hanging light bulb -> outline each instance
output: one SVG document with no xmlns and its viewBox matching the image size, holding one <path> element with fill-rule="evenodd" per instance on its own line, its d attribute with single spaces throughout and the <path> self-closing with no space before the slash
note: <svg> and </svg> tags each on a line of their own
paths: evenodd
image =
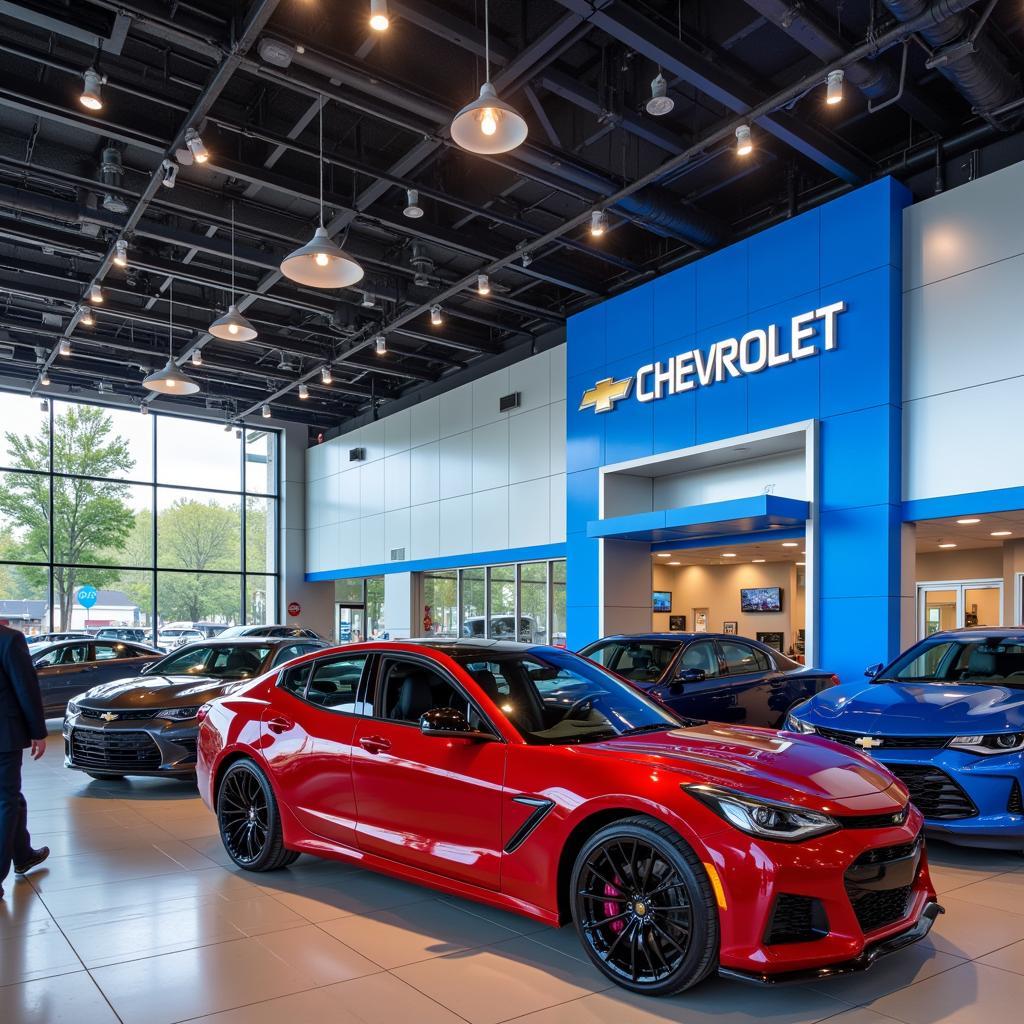
<svg viewBox="0 0 1024 1024">
<path fill-rule="evenodd" d="M 144 416 L 148 416 L 150 412 L 149 407 L 144 400 L 140 405 L 140 414 Z"/>
<path fill-rule="evenodd" d="M 406 192 L 407 203 L 403 211 L 404 216 L 411 219 L 417 219 L 423 216 L 424 212 L 419 203 L 418 189 L 407 189 Z"/>
<path fill-rule="evenodd" d="M 430 321 L 433 326 L 438 326 L 443 325 L 442 308 L 439 304 L 435 304 L 430 311 Z"/>
<path fill-rule="evenodd" d="M 89 307 L 82 307 L 80 310 L 80 316 L 79 321 L 82 325 L 90 327 L 95 325 L 95 320 Z"/>
<path fill-rule="evenodd" d="M 123 268 L 127 266 L 128 260 L 127 254 L 128 246 L 127 240 L 123 239 L 118 239 L 115 243 L 115 253 L 113 259 L 113 263 L 119 267 Z"/>
<path fill-rule="evenodd" d="M 304 383 L 300 383 L 298 389 L 298 397 L 302 400 L 307 400 L 309 397 L 309 393 L 307 385 Z"/>
<path fill-rule="evenodd" d="M 232 199 L 231 206 L 231 301 L 227 312 L 213 322 L 208 329 L 209 333 L 222 340 L 250 341 L 258 337 L 258 332 L 248 319 L 239 311 L 235 302 L 235 232 L 234 203 Z"/>
<path fill-rule="evenodd" d="M 390 21 L 387 4 L 387 0 L 371 0 L 370 5 L 370 15 L 369 24 L 372 29 L 379 32 L 387 31 L 390 25 Z"/>
<path fill-rule="evenodd" d="M 826 78 L 826 103 L 829 105 L 836 105 L 842 102 L 843 96 L 844 71 L 840 68 L 829 72 Z"/>
<path fill-rule="evenodd" d="M 375 337 L 376 355 L 383 355 L 387 353 L 386 342 L 386 338 L 384 334 L 379 334 Z"/>
<path fill-rule="evenodd" d="M 747 156 L 752 152 L 753 148 L 751 130 L 750 125 L 745 124 L 738 126 L 735 130 L 735 136 L 737 141 L 736 150 L 737 155 L 742 156 Z"/>
<path fill-rule="evenodd" d="M 477 290 L 479 295 L 486 296 L 491 293 L 491 288 L 488 275 L 483 273 L 478 275 L 478 281 Z"/>
<path fill-rule="evenodd" d="M 72 351 L 71 345 L 69 339 L 61 339 L 58 349 L 60 355 L 66 357 L 71 355 Z"/>
<path fill-rule="evenodd" d="M 651 81 L 651 98 L 647 101 L 646 108 L 647 112 L 653 116 L 665 116 L 674 109 L 674 101 L 667 93 L 667 82 L 659 68 L 658 75 Z"/>
<path fill-rule="evenodd" d="M 499 98 L 490 80 L 489 49 L 489 3 L 485 0 L 485 79 L 478 98 L 465 106 L 455 115 L 450 128 L 451 137 L 460 147 L 470 152 L 489 155 L 509 152 L 523 143 L 528 135 L 528 127 L 524 119 L 514 107 Z"/>
<path fill-rule="evenodd" d="M 325 385 L 330 385 L 333 379 L 330 367 L 326 365 L 321 368 L 321 382 Z"/>
<path fill-rule="evenodd" d="M 604 210 L 594 210 L 591 215 L 590 233 L 592 237 L 600 237 L 607 231 L 607 218 Z"/>
<path fill-rule="evenodd" d="M 194 367 L 201 367 L 203 363 L 201 350 L 195 349 L 192 354 L 191 360 Z"/>
<path fill-rule="evenodd" d="M 319 224 L 311 240 L 285 257 L 280 266 L 283 275 L 299 284 L 320 288 L 340 288 L 355 285 L 364 275 L 364 269 L 355 259 L 329 238 L 323 222 L 323 97 L 321 94 L 319 117 L 319 161 L 320 203 Z"/>
<path fill-rule="evenodd" d="M 169 286 L 169 328 L 168 361 L 162 369 L 148 374 L 142 382 L 144 388 L 154 392 L 170 395 L 189 395 L 198 393 L 200 389 L 198 383 L 178 368 L 174 361 L 173 352 L 173 280 Z"/>
<path fill-rule="evenodd" d="M 200 164 L 208 162 L 209 157 L 209 153 L 202 140 L 199 134 L 193 127 L 187 130 L 185 137 L 186 146 L 191 153 L 195 162 Z"/>
<path fill-rule="evenodd" d="M 270 419 L 272 415 L 271 408 L 268 404 L 263 404 L 261 410 L 261 414 L 262 418 L 266 419 Z"/>
<path fill-rule="evenodd" d="M 97 284 L 91 284 L 89 291 L 89 301 L 95 304 L 102 304 L 104 301 L 104 296 L 101 287 Z"/>
<path fill-rule="evenodd" d="M 103 103 L 101 91 L 101 86 L 106 82 L 106 78 L 98 73 L 95 68 L 89 67 L 83 74 L 84 86 L 79 98 L 81 104 L 89 110 L 98 111 L 103 108 Z"/>
<path fill-rule="evenodd" d="M 40 377 L 40 384 L 45 387 L 50 385 L 51 381 L 47 371 L 43 370 Z"/>
</svg>

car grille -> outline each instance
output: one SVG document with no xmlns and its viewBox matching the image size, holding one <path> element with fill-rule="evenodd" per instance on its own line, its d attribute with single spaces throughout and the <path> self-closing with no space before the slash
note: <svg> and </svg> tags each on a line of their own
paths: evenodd
<svg viewBox="0 0 1024 1024">
<path fill-rule="evenodd" d="M 117 715 L 117 721 L 128 720 L 145 720 L 152 719 L 158 709 L 141 709 L 129 710 L 102 708 L 88 708 L 79 706 L 79 716 L 84 719 L 97 720 L 102 720 L 102 716 L 109 713 Z"/>
<path fill-rule="evenodd" d="M 906 785 L 912 801 L 928 820 L 956 820 L 977 816 L 978 810 L 968 795 L 947 773 L 933 766 L 896 763 L 886 763 L 885 767 Z"/>
<path fill-rule="evenodd" d="M 182 761 L 197 761 L 197 738 L 191 738 L 189 739 L 178 739 L 174 740 L 175 745 L 179 746 L 185 749 L 187 753 Z"/>
<path fill-rule="evenodd" d="M 1022 790 L 1019 780 L 1014 780 L 1011 787 L 1011 791 L 1007 806 L 1008 813 L 1017 814 L 1024 814 L 1024 798 L 1022 798 Z"/>
<path fill-rule="evenodd" d="M 819 900 L 809 897 L 782 893 L 776 899 L 771 919 L 765 937 L 765 945 L 775 945 L 813 941 L 828 935 L 828 921 L 824 908 Z"/>
<path fill-rule="evenodd" d="M 117 772 L 157 769 L 161 763 L 160 751 L 153 739 L 145 732 L 116 729 L 104 730 L 92 730 L 74 729 L 71 734 L 70 747 L 71 761 L 76 767 L 93 768 Z"/>
<path fill-rule="evenodd" d="M 886 735 L 871 737 L 882 742 L 881 747 L 874 747 L 863 752 L 871 753 L 876 750 L 901 749 L 941 749 L 949 743 L 949 737 L 921 736 L 896 736 Z M 831 729 L 815 726 L 815 732 L 822 737 L 847 746 L 857 747 L 856 740 L 865 735 L 864 733 Z"/>
<path fill-rule="evenodd" d="M 862 884 L 863 870 L 857 878 L 857 870 L 903 860 L 914 855 L 921 841 L 920 835 L 911 842 L 867 850 L 858 857 L 847 871 L 844 880 L 846 891 L 862 931 L 867 933 L 898 921 L 906 915 L 914 883 L 887 889 Z"/>
<path fill-rule="evenodd" d="M 844 828 L 855 829 L 876 829 L 901 825 L 905 823 L 909 815 L 909 803 L 899 811 L 882 814 L 847 816 L 837 816 L 836 818 Z"/>
<path fill-rule="evenodd" d="M 901 859 L 912 855 L 920 839 L 916 839 L 909 843 L 873 849 L 866 851 L 858 857 L 854 863 L 854 867 L 879 864 Z"/>
</svg>

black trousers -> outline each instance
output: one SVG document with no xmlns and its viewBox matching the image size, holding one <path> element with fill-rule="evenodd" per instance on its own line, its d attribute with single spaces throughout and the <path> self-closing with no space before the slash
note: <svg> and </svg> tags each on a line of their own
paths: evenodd
<svg viewBox="0 0 1024 1024">
<path fill-rule="evenodd" d="M 29 860 L 32 850 L 27 824 L 27 805 L 21 790 L 21 773 L 23 752 L 18 750 L 10 752 L 0 752 L 0 885 L 7 876 L 13 863 L 23 864 Z"/>
</svg>

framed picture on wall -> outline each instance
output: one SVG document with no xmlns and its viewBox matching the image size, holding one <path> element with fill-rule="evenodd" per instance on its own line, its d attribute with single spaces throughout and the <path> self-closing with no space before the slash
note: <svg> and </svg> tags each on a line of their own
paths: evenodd
<svg viewBox="0 0 1024 1024">
<path fill-rule="evenodd" d="M 756 639 L 783 654 L 784 638 L 783 632 L 762 632 L 760 631 L 756 633 Z"/>
<path fill-rule="evenodd" d="M 669 618 L 669 627 L 670 631 L 686 631 L 686 615 L 671 615 Z"/>
<path fill-rule="evenodd" d="M 708 632 L 708 609 L 704 608 L 697 609 L 695 608 L 693 613 L 694 619 L 694 632 Z"/>
<path fill-rule="evenodd" d="M 725 621 L 723 624 L 723 634 L 736 635 L 738 632 L 738 623 L 735 621 Z"/>
</svg>

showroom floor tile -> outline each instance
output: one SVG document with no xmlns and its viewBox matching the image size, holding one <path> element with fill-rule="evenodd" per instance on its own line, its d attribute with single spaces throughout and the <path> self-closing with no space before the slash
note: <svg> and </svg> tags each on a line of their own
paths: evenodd
<svg viewBox="0 0 1024 1024">
<path fill-rule="evenodd" d="M 213 819 L 188 784 L 159 780 L 98 782 L 63 768 L 58 734 L 43 762 L 24 766 L 34 841 L 52 846 L 51 860 L 26 880 L 9 879 L 0 909 L 0 1020 L 5 1024 L 281 1024 L 405 1024 L 499 1024 L 513 1020 L 539 1024 L 804 1024 L 978 1024 L 1017 1017 L 1024 1002 L 1024 857 L 931 844 L 933 874 L 947 909 L 925 942 L 879 964 L 867 975 L 814 985 L 765 990 L 714 979 L 690 993 L 664 1000 L 644 1000 L 613 987 L 591 966 L 571 929 L 551 930 L 525 918 L 363 871 L 356 866 L 306 857 L 277 874 L 251 875 L 234 869 L 221 848 Z"/>
</svg>

